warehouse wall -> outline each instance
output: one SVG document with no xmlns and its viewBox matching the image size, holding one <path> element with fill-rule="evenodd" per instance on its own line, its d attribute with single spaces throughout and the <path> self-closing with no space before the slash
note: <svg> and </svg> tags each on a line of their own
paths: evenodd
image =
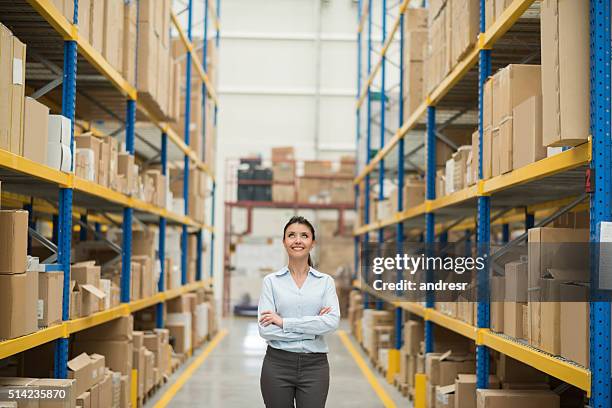
<svg viewBox="0 0 612 408">
<path fill-rule="evenodd" d="M 220 65 L 219 85 L 220 103 L 218 137 L 217 171 L 218 176 L 217 221 L 222 222 L 224 197 L 224 168 L 226 159 L 253 153 L 268 158 L 271 146 L 294 145 L 299 159 L 332 158 L 355 151 L 355 121 L 354 106 L 356 75 L 356 58 L 355 35 L 358 4 L 352 0 L 268 0 L 255 2 L 251 0 L 222 0 L 222 25 L 219 61 Z M 255 222 L 253 236 L 278 236 L 282 227 L 278 220 L 287 218 L 289 213 L 281 211 L 260 213 L 255 217 L 268 222 Z M 220 241 L 216 249 L 217 277 L 222 273 L 223 249 Z M 240 226 L 240 215 L 233 217 Z M 221 287 L 220 279 L 216 284 Z"/>
</svg>

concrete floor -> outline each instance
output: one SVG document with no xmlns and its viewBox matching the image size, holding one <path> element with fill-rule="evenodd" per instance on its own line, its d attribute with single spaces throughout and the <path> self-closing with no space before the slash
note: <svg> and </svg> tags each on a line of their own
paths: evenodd
<svg viewBox="0 0 612 408">
<path fill-rule="evenodd" d="M 222 324 L 229 332 L 176 395 L 168 406 L 175 407 L 200 407 L 229 408 L 264 407 L 259 385 L 259 377 L 266 346 L 265 341 L 259 337 L 256 321 L 252 318 L 233 318 L 224 320 Z M 350 407 L 369 408 L 383 407 L 382 403 L 337 335 L 333 334 L 326 337 L 330 349 L 329 358 L 331 370 L 331 381 L 327 407 L 334 408 Z M 412 407 L 411 403 L 384 380 L 378 373 L 373 370 L 387 394 L 395 403 L 397 407 Z M 171 379 L 166 386 L 158 391 L 153 399 L 147 403 L 145 407 L 153 407 L 157 401 L 191 362 L 192 358 Z M 354 345 L 367 362 L 367 359 L 354 339 L 350 337 Z M 342 322 L 346 329 L 346 322 Z"/>
</svg>

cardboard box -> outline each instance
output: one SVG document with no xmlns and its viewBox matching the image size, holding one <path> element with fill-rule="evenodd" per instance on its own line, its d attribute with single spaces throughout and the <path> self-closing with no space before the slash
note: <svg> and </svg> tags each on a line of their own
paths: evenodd
<svg viewBox="0 0 612 408">
<path fill-rule="evenodd" d="M 113 404 L 113 387 L 111 375 L 107 373 L 105 373 L 104 377 L 99 384 L 99 404 L 98 404 L 100 408 L 112 406 Z"/>
<path fill-rule="evenodd" d="M 291 202 L 295 201 L 295 187 L 292 185 L 278 185 L 276 184 L 272 186 L 272 197 L 273 201 L 278 202 Z"/>
<path fill-rule="evenodd" d="M 102 355 L 94 353 L 89 356 L 91 361 L 92 373 L 92 380 L 93 384 L 97 384 L 104 379 L 105 371 L 105 357 Z"/>
<path fill-rule="evenodd" d="M 134 323 L 133 316 L 129 315 L 130 316 L 123 316 L 100 325 L 79 332 L 75 334 L 75 341 L 100 340 L 121 340 L 130 341 L 132 340 Z"/>
<path fill-rule="evenodd" d="M 93 408 L 98 408 L 99 406 L 99 388 L 98 384 L 94 384 L 89 391 L 90 395 L 90 407 Z"/>
<path fill-rule="evenodd" d="M 541 28 L 542 60 L 543 122 L 543 145 L 548 146 L 572 146 L 585 142 L 590 134 L 590 56 L 589 2 L 566 0 L 546 0 L 541 2 Z"/>
<path fill-rule="evenodd" d="M 404 19 L 404 23 L 407 31 L 420 30 L 426 30 L 428 26 L 428 9 L 419 7 L 409 7 L 405 9 Z"/>
<path fill-rule="evenodd" d="M 500 124 L 499 131 L 499 171 L 501 175 L 512 171 L 513 167 L 513 117 L 508 117 Z"/>
<path fill-rule="evenodd" d="M 75 383 L 76 394 L 79 395 L 83 394 L 86 390 L 90 389 L 93 383 L 93 368 L 91 359 L 86 353 L 82 353 L 67 362 L 68 369 L 68 378 L 76 380 Z"/>
<path fill-rule="evenodd" d="M 457 354 L 453 355 L 450 351 L 443 353 L 428 353 L 426 356 L 426 366 L 425 371 L 428 377 L 429 383 L 434 386 L 443 386 L 453 384 L 458 373 L 470 374 L 475 373 L 476 368 L 475 363 L 474 356 L 470 354 Z"/>
<path fill-rule="evenodd" d="M 355 201 L 355 191 L 354 186 L 351 180 L 332 180 L 330 184 L 330 199 L 331 203 L 349 203 L 353 204 Z"/>
<path fill-rule="evenodd" d="M 70 283 L 70 319 L 75 319 L 81 316 L 82 303 L 81 298 L 81 294 L 79 291 L 75 281 L 71 280 Z"/>
<path fill-rule="evenodd" d="M 43 379 L 39 379 L 34 381 L 33 385 L 43 392 L 55 392 L 59 390 L 64 393 L 65 397 L 62 399 L 54 399 L 50 400 L 46 399 L 40 399 L 38 402 L 38 408 L 74 408 L 76 403 L 76 385 L 75 380 L 67 379 L 56 379 L 47 378 Z"/>
<path fill-rule="evenodd" d="M 71 120 L 61 115 L 50 114 L 48 118 L 48 143 L 61 144 L 65 146 L 70 147 L 71 134 L 72 130 L 72 125 Z"/>
<path fill-rule="evenodd" d="M 45 164 L 47 156 L 48 130 L 48 126 L 49 108 L 30 97 L 25 97 L 24 113 L 23 150 L 23 156 L 38 163 Z"/>
<path fill-rule="evenodd" d="M 548 382 L 548 376 L 544 373 L 530 366 L 503 354 L 500 354 L 496 362 L 495 372 L 497 376 L 502 383 L 544 383 Z"/>
<path fill-rule="evenodd" d="M 492 300 L 490 303 L 490 329 L 496 332 L 504 332 L 504 304 L 503 300 L 505 295 L 505 281 L 504 277 L 498 276 L 490 276 L 490 296 Z M 496 301 L 495 299 L 501 299 L 500 301 Z"/>
<path fill-rule="evenodd" d="M 38 279 L 38 271 L 29 271 L 21 274 L 0 275 L 0 339 L 10 339 L 32 333 L 38 330 L 37 319 Z"/>
<path fill-rule="evenodd" d="M 137 176 L 134 171 L 134 156 L 128 153 L 119 153 L 118 158 L 118 174 L 124 176 L 126 185 L 126 192 L 129 194 L 133 194 L 136 188 Z"/>
<path fill-rule="evenodd" d="M 328 176 L 332 174 L 332 167 L 330 161 L 316 160 L 309 160 L 304 162 L 304 177 L 309 177 Z"/>
<path fill-rule="evenodd" d="M 96 261 L 87 261 L 83 262 L 76 263 L 71 266 L 71 278 L 76 281 L 80 285 L 84 285 L 89 284 L 97 287 L 100 285 L 100 281 L 101 267 L 95 265 Z"/>
<path fill-rule="evenodd" d="M 514 408 L 518 407 L 525 408 L 557 408 L 561 405 L 559 395 L 551 391 L 531 391 L 503 390 L 477 389 L 477 408 Z"/>
<path fill-rule="evenodd" d="M 472 161 L 470 162 L 470 166 L 469 170 L 471 175 L 469 185 L 475 184 L 479 179 L 479 159 L 480 161 L 479 152 L 480 143 L 479 134 L 478 130 L 472 134 Z"/>
<path fill-rule="evenodd" d="M 288 146 L 286 147 L 272 147 L 271 151 L 272 162 L 289 161 L 295 161 L 295 152 L 293 146 Z"/>
<path fill-rule="evenodd" d="M 451 20 L 460 24 L 452 24 L 452 42 L 451 46 L 452 58 L 452 65 L 455 65 L 465 55 L 470 51 L 476 42 L 480 29 L 480 0 L 456 0 L 448 2 L 451 9 Z"/>
<path fill-rule="evenodd" d="M 153 353 L 145 348 L 144 353 L 145 361 L 144 382 L 145 392 L 149 392 L 153 388 L 154 384 L 154 368 L 155 366 L 154 353 Z"/>
<path fill-rule="evenodd" d="M 546 148 L 543 144 L 542 117 L 542 96 L 534 96 L 527 99 L 523 102 L 513 109 L 513 141 L 512 155 L 513 170 L 542 159 L 546 157 Z"/>
<path fill-rule="evenodd" d="M 435 408 L 455 408 L 455 386 L 456 385 L 452 384 L 447 386 L 435 386 L 435 397 L 436 399 Z"/>
<path fill-rule="evenodd" d="M 491 127 L 488 127 L 483 130 L 483 179 L 488 179 L 492 177 L 492 164 L 493 158 L 492 156 L 493 132 Z"/>
<path fill-rule="evenodd" d="M 419 354 L 420 344 L 424 339 L 424 330 L 423 325 L 420 321 L 410 320 L 404 323 L 404 347 L 409 355 L 415 356 Z"/>
<path fill-rule="evenodd" d="M 120 404 L 119 403 L 120 408 L 129 408 L 130 406 L 131 386 L 130 381 L 130 377 L 127 375 L 122 375 L 120 378 L 120 396 L 119 400 Z"/>
<path fill-rule="evenodd" d="M 501 150 L 500 129 L 498 128 L 493 128 L 491 135 L 491 177 L 495 177 L 501 174 L 501 159 L 500 154 L 501 156 L 500 148 Z"/>
<path fill-rule="evenodd" d="M 274 162 L 272 166 L 273 177 L 273 181 L 278 182 L 293 182 L 295 179 L 295 162 L 282 161 L 284 162 Z"/>
<path fill-rule="evenodd" d="M 454 384 L 455 390 L 455 404 L 454 408 L 476 408 L 476 394 L 477 376 L 473 374 L 458 374 Z M 488 389 L 499 389 L 500 385 L 499 380 L 495 375 L 489 375 L 489 384 Z"/>
<path fill-rule="evenodd" d="M 63 288 L 64 272 L 42 272 L 38 274 L 38 285 L 39 289 L 38 294 L 37 315 L 38 323 L 38 327 L 46 327 L 62 322 L 62 310 Z"/>
<path fill-rule="evenodd" d="M 11 114 L 10 137 L 10 151 L 15 154 L 22 155 L 23 151 L 22 137 L 23 133 L 24 119 L 25 75 L 26 67 L 26 45 L 20 41 L 17 37 L 13 36 L 12 39 L 13 46 L 12 63 L 12 78 L 10 86 L 11 96 L 10 104 Z"/>
<path fill-rule="evenodd" d="M 492 101 L 493 105 L 492 122 L 493 128 L 500 126 L 503 121 L 508 117 L 512 117 L 513 109 L 530 97 L 539 95 L 542 89 L 541 74 L 541 69 L 539 65 L 510 64 L 496 73 L 493 77 L 493 86 Z"/>
<path fill-rule="evenodd" d="M 77 407 L 86 408 L 92 408 L 91 405 L 91 393 L 89 392 L 84 392 L 78 396 L 77 399 L 76 403 Z"/>
<path fill-rule="evenodd" d="M 100 304 L 106 296 L 104 292 L 97 287 L 93 285 L 89 284 L 79 285 L 81 292 L 81 312 L 82 316 L 88 316 L 99 311 L 100 311 Z"/>
<path fill-rule="evenodd" d="M 146 348 L 142 346 L 138 347 L 134 346 L 133 355 L 133 369 L 137 370 L 137 379 L 138 397 L 141 398 L 145 393 L 146 364 L 145 358 L 145 354 Z"/>
<path fill-rule="evenodd" d="M 122 47 L 123 31 L 123 17 L 124 5 L 122 0 L 104 0 L 104 16 L 103 37 L 103 47 L 102 54 L 112 67 L 121 72 L 122 67 L 123 45 Z"/>
<path fill-rule="evenodd" d="M 104 18 L 104 2 L 100 1 L 92 1 L 91 0 L 90 9 L 89 38 L 89 41 L 93 48 L 97 50 L 101 54 L 103 50 L 104 28 L 105 23 Z M 81 23 L 79 19 L 79 27 Z M 79 5 L 79 9 L 82 7 Z"/>
<path fill-rule="evenodd" d="M 589 300 L 589 288 L 588 284 L 574 283 L 562 283 L 560 286 L 560 300 L 569 300 L 560 302 L 560 353 L 564 358 L 574 361 L 583 366 L 588 368 L 590 355 L 589 344 L 589 322 L 590 318 L 588 298 Z M 584 298 L 584 302 L 577 301 Z"/>
<path fill-rule="evenodd" d="M 11 114 L 12 100 L 11 102 L 12 72 L 13 68 L 12 63 L 12 33 L 5 25 L 0 24 L 0 149 L 10 151 L 10 147 L 11 141 L 10 137 L 11 131 Z"/>
<path fill-rule="evenodd" d="M 106 365 L 109 368 L 113 371 L 121 372 L 124 375 L 128 375 L 131 373 L 133 353 L 132 355 L 132 343 L 126 340 L 102 340 L 98 341 L 94 340 L 82 341 L 78 340 L 74 342 L 73 349 L 75 353 L 81 352 L 85 352 L 101 354 L 105 357 Z"/>
<path fill-rule="evenodd" d="M 416 110 L 424 100 L 424 73 L 425 61 L 414 59 L 405 59 L 404 78 L 404 118 L 407 120 Z M 415 31 L 410 33 L 407 39 L 409 42 L 409 53 L 417 54 L 425 51 L 413 51 L 424 49 L 427 42 L 426 38 L 427 32 L 422 33 Z M 425 37 L 424 43 L 420 43 L 423 36 Z M 413 55 L 413 58 L 417 58 L 419 55 Z"/>
<path fill-rule="evenodd" d="M 507 302 L 503 302 L 503 311 L 504 315 L 503 320 L 503 333 L 509 336 L 521 339 L 527 339 L 527 333 L 523 331 L 523 306 L 527 306 L 527 303 Z"/>
<path fill-rule="evenodd" d="M 20 274 L 26 271 L 27 267 L 27 250 L 28 228 L 28 211 L 20 210 L 0 210 L 0 274 Z"/>
<path fill-rule="evenodd" d="M 191 348 L 191 323 L 188 324 L 184 323 L 167 323 L 166 326 L 170 333 L 171 338 L 175 340 L 174 341 L 173 348 L 176 353 L 181 354 L 189 352 Z"/>
</svg>

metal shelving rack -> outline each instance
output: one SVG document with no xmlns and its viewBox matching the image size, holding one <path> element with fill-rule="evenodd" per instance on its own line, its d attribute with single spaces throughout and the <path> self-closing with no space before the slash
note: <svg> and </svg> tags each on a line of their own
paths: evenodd
<svg viewBox="0 0 612 408">
<path fill-rule="evenodd" d="M 37 59 L 61 74 L 62 94 L 55 93 L 56 100 L 61 97 L 61 114 L 72 120 L 72 140 L 74 140 L 75 111 L 77 94 L 92 103 L 103 117 L 124 121 L 126 134 L 126 151 L 135 154 L 135 119 L 152 122 L 161 131 L 161 146 L 159 150 L 163 174 L 167 175 L 169 150 L 168 141 L 183 155 L 185 164 L 184 182 L 185 200 L 185 215 L 175 213 L 80 178 L 71 173 L 64 173 L 0 149 L 0 179 L 7 182 L 19 203 L 20 195 L 32 196 L 32 186 L 36 185 L 36 197 L 52 202 L 58 200 L 57 209 L 47 203 L 31 207 L 44 213 L 57 213 L 53 218 L 54 235 L 57 239 L 57 263 L 46 265 L 47 270 L 64 271 L 62 323 L 22 337 L 0 342 L 0 360 L 51 341 L 56 341 L 54 365 L 56 378 L 67 378 L 68 345 L 70 334 L 86 329 L 157 304 L 157 326 L 163 327 L 162 302 L 200 288 L 211 287 L 214 267 L 212 249 L 215 217 L 212 210 L 210 225 L 197 222 L 189 217 L 187 193 L 189 178 L 188 168 L 191 163 L 209 175 L 212 180 L 213 210 L 215 187 L 213 170 L 189 147 L 188 124 L 183 141 L 172 129 L 169 124 L 159 119 L 139 100 L 135 86 L 122 77 L 86 39 L 78 34 L 78 0 L 74 1 L 73 22 L 68 21 L 50 0 L 20 0 L 0 3 L 0 21 L 27 45 L 29 53 L 45 56 Z M 81 220 L 87 222 L 87 208 L 99 212 L 123 213 L 123 227 L 121 287 L 121 306 L 69 321 L 70 254 L 73 216 L 80 214 Z M 132 225 L 135 211 L 143 222 L 159 223 L 159 254 L 162 271 L 159 283 L 160 292 L 149 298 L 130 302 L 130 276 Z M 187 233 L 195 233 L 198 237 L 198 245 L 196 282 L 188 284 L 185 263 L 182 272 L 182 287 L 164 291 L 165 232 L 168 223 L 183 226 L 182 258 L 186 258 Z M 188 0 L 189 19 L 186 36 L 175 15 L 170 17 L 187 50 L 187 59 L 192 61 L 203 83 L 204 94 L 215 102 L 214 120 L 216 125 L 217 97 L 206 71 L 206 47 L 202 56 L 204 65 L 200 62 L 191 42 L 193 0 Z M 205 40 L 211 27 L 216 31 L 218 47 L 220 0 L 205 0 L 204 28 Z M 211 237 L 209 278 L 204 279 L 202 268 L 203 231 L 208 231 Z M 90 216 L 88 221 L 95 221 L 95 230 L 99 231 L 102 217 Z M 189 122 L 190 98 L 186 95 L 186 121 Z M 188 72 L 186 88 L 189 94 L 191 76 Z M 98 98 L 104 103 L 94 103 Z"/>
<path fill-rule="evenodd" d="M 426 149 L 426 201 L 414 208 L 404 208 L 399 197 L 397 212 L 387 219 L 376 221 L 369 220 L 370 180 L 378 165 L 379 179 L 384 179 L 384 160 L 394 148 L 398 148 L 398 191 L 402 191 L 404 176 L 404 140 L 411 129 L 424 126 L 426 130 L 426 145 L 433 146 L 436 141 L 436 114 L 453 105 L 444 99 L 458 100 L 461 95 L 477 89 L 478 109 L 479 144 L 483 143 L 482 120 L 482 105 L 483 84 L 493 69 L 521 61 L 521 51 L 504 60 L 504 53 L 490 54 L 494 46 L 520 48 L 507 33 L 529 27 L 522 17 L 534 4 L 534 0 L 514 0 L 487 30 L 484 17 L 485 0 L 480 1 L 480 34 L 476 43 L 408 118 L 403 118 L 400 108 L 400 125 L 392 137 L 372 156 L 370 141 L 372 122 L 372 87 L 378 74 L 385 76 L 385 58 L 399 26 L 400 56 L 404 53 L 404 13 L 410 1 L 400 1 L 398 15 L 383 47 L 378 53 L 381 57 L 372 70 L 372 0 L 359 0 L 358 39 L 357 142 L 362 136 L 362 110 L 368 110 L 365 120 L 367 143 L 365 164 L 354 180 L 357 194 L 366 194 L 364 223 L 355 229 L 356 252 L 361 244 L 368 243 L 369 232 L 379 231 L 395 225 L 398 248 L 404 240 L 405 231 L 424 231 L 425 242 L 432 243 L 450 225 L 457 230 L 476 230 L 480 255 L 488 254 L 492 225 L 523 221 L 526 228 L 534 227 L 534 212 L 549 213 L 569 203 L 580 203 L 575 198 L 584 194 L 584 179 L 587 169 L 595 170 L 594 189 L 590 195 L 591 243 L 598 243 L 600 224 L 611 220 L 612 180 L 610 113 L 610 3 L 602 0 L 590 0 L 591 58 L 591 137 L 588 142 L 503 175 L 484 180 L 480 163 L 479 179 L 475 185 L 436 199 L 435 184 L 435 148 Z M 610 303 L 594 300 L 590 306 L 590 370 L 539 350 L 507 336 L 489 331 L 489 303 L 481 300 L 477 305 L 477 323 L 475 327 L 434 310 L 434 303 L 429 299 L 424 303 L 398 302 L 356 282 L 355 287 L 364 291 L 365 308 L 369 306 L 369 295 L 391 303 L 397 310 L 395 351 L 390 352 L 388 378 L 392 378 L 399 364 L 398 351 L 401 346 L 402 310 L 422 317 L 425 321 L 425 350 L 431 352 L 435 325 L 444 327 L 475 341 L 477 348 L 477 368 L 478 388 L 488 388 L 489 348 L 521 361 L 586 392 L 592 408 L 602 408 L 611 406 L 610 369 Z M 367 29 L 367 80 L 362 84 L 362 46 L 364 29 Z M 483 273 L 478 278 L 479 287 L 488 287 L 488 277 Z M 380 98 L 385 101 L 386 86 L 380 85 Z M 561 183 L 567 187 L 563 192 L 550 187 Z M 359 270 L 359 254 L 355 253 L 355 269 Z M 400 57 L 399 68 L 402 72 L 406 64 Z M 405 86 L 411 86 L 400 81 L 400 97 Z M 492 211 L 507 212 L 500 216 L 492 216 Z M 384 17 L 388 12 L 385 2 L 382 0 Z M 539 29 L 531 32 L 539 40 Z M 380 26 L 386 30 L 385 20 Z M 483 149 L 479 149 L 481 162 Z"/>
</svg>

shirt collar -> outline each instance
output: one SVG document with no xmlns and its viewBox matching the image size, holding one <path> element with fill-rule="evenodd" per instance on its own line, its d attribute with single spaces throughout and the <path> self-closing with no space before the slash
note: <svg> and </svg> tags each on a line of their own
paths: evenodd
<svg viewBox="0 0 612 408">
<path fill-rule="evenodd" d="M 320 278 L 324 277 L 324 274 L 318 271 L 311 267 L 309 269 L 309 273 L 318 278 Z M 275 275 L 278 276 L 282 276 L 289 272 L 289 268 L 286 266 L 285 267 L 278 271 Z"/>
</svg>

